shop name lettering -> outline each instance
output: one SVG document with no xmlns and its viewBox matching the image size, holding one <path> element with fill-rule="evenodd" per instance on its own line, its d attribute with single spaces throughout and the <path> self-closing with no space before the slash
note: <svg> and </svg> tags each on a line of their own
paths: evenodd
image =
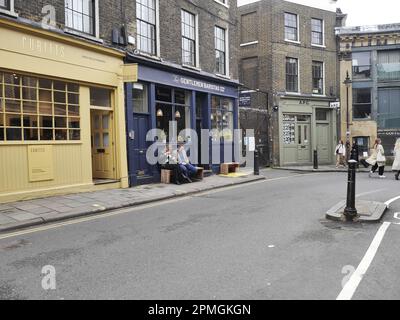
<svg viewBox="0 0 400 320">
<path fill-rule="evenodd" d="M 175 76 L 174 81 L 180 83 L 184 85 L 191 86 L 198 88 L 204 88 L 202 89 L 217 91 L 223 93 L 225 92 L 225 87 L 199 81 L 182 77 Z"/>
<path fill-rule="evenodd" d="M 26 50 L 42 54 L 46 54 L 57 57 L 61 57 L 61 58 L 65 57 L 65 47 L 61 45 L 55 44 L 54 43 L 33 38 L 24 36 L 23 38 L 22 36 L 22 46 L 24 50 Z"/>
</svg>

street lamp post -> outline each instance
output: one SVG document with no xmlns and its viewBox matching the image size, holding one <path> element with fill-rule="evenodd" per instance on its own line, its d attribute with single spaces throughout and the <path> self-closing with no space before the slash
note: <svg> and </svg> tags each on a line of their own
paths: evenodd
<svg viewBox="0 0 400 320">
<path fill-rule="evenodd" d="M 352 83 L 352 81 L 350 78 L 349 73 L 347 70 L 346 77 L 344 83 L 346 87 L 346 101 L 347 105 L 346 116 L 346 154 L 347 160 L 349 160 L 350 150 L 351 145 L 350 138 L 350 123 L 349 104 L 349 90 Z"/>
</svg>

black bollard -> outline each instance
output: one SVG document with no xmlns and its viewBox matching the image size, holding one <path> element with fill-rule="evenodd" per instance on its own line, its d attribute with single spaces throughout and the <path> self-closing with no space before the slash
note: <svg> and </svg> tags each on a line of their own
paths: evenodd
<svg viewBox="0 0 400 320">
<path fill-rule="evenodd" d="M 314 150 L 314 169 L 317 170 L 318 170 L 319 166 L 318 161 L 318 151 L 316 150 Z"/>
<path fill-rule="evenodd" d="M 344 211 L 344 215 L 345 215 L 347 221 L 354 221 L 354 220 L 358 214 L 356 207 L 355 199 L 356 197 L 356 167 L 358 162 L 354 160 L 350 160 L 348 163 L 349 167 L 348 172 L 348 179 L 347 200 L 346 207 Z"/>
<path fill-rule="evenodd" d="M 257 147 L 256 150 L 254 152 L 254 175 L 260 175 L 259 166 L 259 153 Z"/>
</svg>

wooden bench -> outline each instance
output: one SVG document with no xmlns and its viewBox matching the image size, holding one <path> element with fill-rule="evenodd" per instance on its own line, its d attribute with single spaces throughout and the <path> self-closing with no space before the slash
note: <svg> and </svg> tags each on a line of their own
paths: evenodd
<svg viewBox="0 0 400 320">
<path fill-rule="evenodd" d="M 240 164 L 238 163 L 222 163 L 221 166 L 220 170 L 220 174 L 224 175 L 228 175 L 230 173 L 234 173 L 239 172 L 240 168 Z"/>
<path fill-rule="evenodd" d="M 165 184 L 169 184 L 173 182 L 174 179 L 176 179 L 174 170 L 165 169 L 161 169 L 161 183 Z M 193 178 L 197 180 L 203 180 L 204 178 L 204 168 L 200 167 L 197 167 L 197 172 L 195 176 Z"/>
</svg>

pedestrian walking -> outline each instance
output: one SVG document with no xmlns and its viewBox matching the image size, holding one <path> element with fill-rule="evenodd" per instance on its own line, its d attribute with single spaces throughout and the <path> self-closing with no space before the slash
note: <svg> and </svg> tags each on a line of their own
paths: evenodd
<svg viewBox="0 0 400 320">
<path fill-rule="evenodd" d="M 386 178 L 384 175 L 386 162 L 385 153 L 384 149 L 382 145 L 381 139 L 376 139 L 372 153 L 371 157 L 366 160 L 366 163 L 372 166 L 369 176 L 372 177 L 372 176 L 379 168 L 379 178 L 385 179 Z"/>
<path fill-rule="evenodd" d="M 400 172 L 400 137 L 396 142 L 394 151 L 395 159 L 393 165 L 392 170 L 397 172 L 395 176 L 396 180 L 399 180 Z"/>
<path fill-rule="evenodd" d="M 346 148 L 342 140 L 340 140 L 335 150 L 336 157 L 337 159 L 336 168 L 338 168 L 341 166 L 346 167 L 345 161 L 346 153 Z"/>
</svg>

